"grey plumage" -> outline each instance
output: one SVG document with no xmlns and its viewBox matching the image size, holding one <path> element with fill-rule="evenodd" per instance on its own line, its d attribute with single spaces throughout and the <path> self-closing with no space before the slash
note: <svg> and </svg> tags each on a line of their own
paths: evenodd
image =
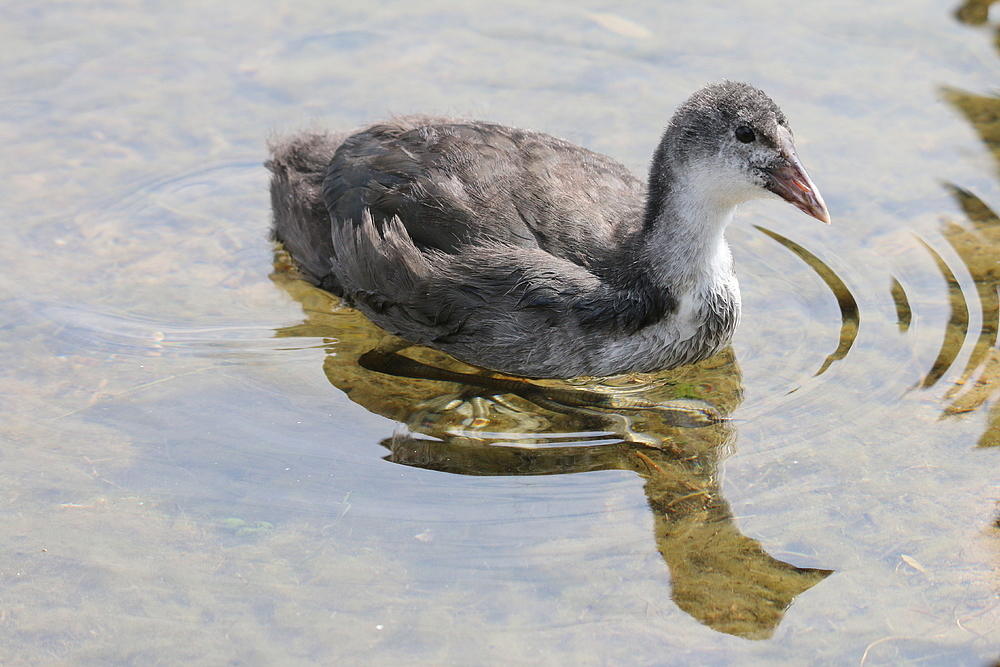
<svg viewBox="0 0 1000 667">
<path fill-rule="evenodd" d="M 275 238 L 290 252 L 305 279 L 347 298 L 380 326 L 410 341 L 438 348 L 472 364 L 528 377 L 567 377 L 653 370 L 692 363 L 728 345 L 739 318 L 739 294 L 722 231 L 737 203 L 769 194 L 769 173 L 790 163 L 781 142 L 791 143 L 784 116 L 768 97 L 746 84 L 724 83 L 701 90 L 678 109 L 654 156 L 648 188 L 616 161 L 547 135 L 487 123 L 409 116 L 371 126 L 347 137 L 304 133 L 270 145 Z M 734 128 L 753 128 L 754 146 L 734 137 Z"/>
</svg>

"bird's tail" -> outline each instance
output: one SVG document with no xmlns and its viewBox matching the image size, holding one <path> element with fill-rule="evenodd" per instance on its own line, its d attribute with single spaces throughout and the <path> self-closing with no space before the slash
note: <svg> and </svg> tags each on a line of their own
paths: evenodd
<svg viewBox="0 0 1000 667">
<path fill-rule="evenodd" d="M 321 133 L 301 133 L 272 139 L 268 145 L 271 158 L 264 164 L 272 173 L 270 187 L 273 218 L 272 240 L 280 242 L 293 258 L 303 278 L 329 291 L 339 293 L 340 289 L 331 273 L 333 250 L 330 219 L 322 197 L 322 187 L 328 165 L 346 135 Z"/>
</svg>

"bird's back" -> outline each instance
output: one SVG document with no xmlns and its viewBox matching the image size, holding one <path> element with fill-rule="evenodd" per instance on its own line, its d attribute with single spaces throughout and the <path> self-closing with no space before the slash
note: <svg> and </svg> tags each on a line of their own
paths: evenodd
<svg viewBox="0 0 1000 667">
<path fill-rule="evenodd" d="M 539 248 L 585 267 L 620 243 L 620 236 L 635 229 L 640 220 L 645 186 L 617 161 L 547 135 L 481 122 L 443 122 L 439 120 L 404 118 L 370 127 L 347 138 L 334 155 L 323 183 L 323 198 L 334 224 L 359 224 L 366 208 L 379 228 L 388 219 L 398 217 L 418 248 L 453 253 L 462 247 L 488 241 L 517 246 Z"/>
<path fill-rule="evenodd" d="M 388 219 L 398 217 L 418 248 L 453 253 L 463 246 L 489 242 L 540 249 L 584 267 L 621 245 L 621 239 L 639 228 L 646 185 L 615 160 L 551 136 L 489 123 L 413 116 L 374 125 L 352 135 L 299 134 L 271 143 L 272 201 L 275 217 L 274 237 L 285 245 L 309 280 L 329 288 L 332 282 L 330 257 L 336 252 L 330 241 L 331 225 L 359 224 L 367 209 L 378 228 Z"/>
</svg>

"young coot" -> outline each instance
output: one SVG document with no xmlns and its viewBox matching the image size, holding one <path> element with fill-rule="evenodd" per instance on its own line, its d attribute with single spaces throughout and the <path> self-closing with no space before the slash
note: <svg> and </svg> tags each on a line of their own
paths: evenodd
<svg viewBox="0 0 1000 667">
<path fill-rule="evenodd" d="M 740 295 L 730 252 L 723 233 L 738 203 L 778 196 L 825 223 L 831 220 L 822 198 L 799 161 L 785 115 L 765 93 L 745 83 L 726 82 L 700 89 L 675 112 L 654 154 L 647 186 L 615 160 L 547 135 L 484 122 L 408 116 L 377 124 L 351 135 L 301 134 L 272 141 L 269 163 L 275 239 L 285 246 L 305 279 L 345 298 L 381 327 L 409 341 L 442 350 L 470 364 L 519 376 L 563 378 L 653 371 L 698 362 L 727 346 L 740 318 Z"/>
</svg>

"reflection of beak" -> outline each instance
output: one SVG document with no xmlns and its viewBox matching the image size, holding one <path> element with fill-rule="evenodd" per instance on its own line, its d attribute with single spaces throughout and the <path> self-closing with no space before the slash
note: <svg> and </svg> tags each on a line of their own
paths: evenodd
<svg viewBox="0 0 1000 667">
<path fill-rule="evenodd" d="M 795 152 L 790 133 L 781 137 L 779 149 L 787 161 L 785 165 L 764 170 L 768 177 L 768 181 L 765 187 L 809 215 L 830 225 L 831 219 L 823 198 L 800 162 Z"/>
</svg>

